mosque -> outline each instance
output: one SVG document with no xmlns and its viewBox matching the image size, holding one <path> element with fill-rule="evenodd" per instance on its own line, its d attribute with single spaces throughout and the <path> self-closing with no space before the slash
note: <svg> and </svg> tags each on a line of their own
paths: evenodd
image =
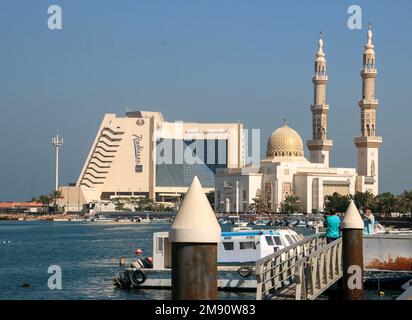
<svg viewBox="0 0 412 320">
<path fill-rule="evenodd" d="M 215 211 L 220 212 L 244 212 L 249 211 L 249 205 L 253 202 L 253 198 L 262 197 L 268 204 L 271 210 L 279 212 L 283 201 L 290 195 L 298 196 L 304 212 L 323 211 L 325 196 L 330 195 L 336 192 L 343 195 L 369 191 L 373 194 L 378 194 L 378 151 L 383 138 L 375 135 L 376 125 L 376 112 L 378 101 L 375 96 L 375 82 L 377 73 L 374 46 L 372 42 L 372 31 L 369 25 L 363 56 L 363 66 L 361 70 L 362 86 L 362 98 L 358 101 L 361 112 L 361 134 L 353 140 L 357 149 L 357 168 L 333 168 L 329 166 L 329 154 L 334 142 L 327 137 L 327 117 L 329 106 L 326 100 L 326 89 L 328 78 L 322 35 L 320 35 L 312 79 L 314 87 L 314 100 L 311 106 L 312 118 L 312 138 L 306 142 L 310 153 L 308 160 L 305 156 L 302 138 L 297 132 L 286 124 L 274 131 L 267 141 L 266 157 L 260 161 L 260 167 L 247 167 L 227 168 L 217 170 L 215 180 Z"/>
</svg>

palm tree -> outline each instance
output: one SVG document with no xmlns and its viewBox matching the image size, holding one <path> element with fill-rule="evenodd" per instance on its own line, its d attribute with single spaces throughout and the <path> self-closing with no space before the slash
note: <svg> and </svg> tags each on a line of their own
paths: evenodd
<svg viewBox="0 0 412 320">
<path fill-rule="evenodd" d="M 389 192 L 384 193 L 380 194 L 376 197 L 377 203 L 377 208 L 380 213 L 384 213 L 388 217 L 391 213 L 396 211 L 398 207 L 399 203 L 399 198 L 393 194 Z"/>
<path fill-rule="evenodd" d="M 366 209 L 366 208 L 370 208 L 372 211 L 376 211 L 374 210 L 373 210 L 375 206 L 375 197 L 371 192 L 367 191 L 365 192 L 356 192 L 354 196 L 352 197 L 354 201 L 357 208 L 362 211 Z"/>
<path fill-rule="evenodd" d="M 297 213 L 302 211 L 302 206 L 300 202 L 300 198 L 298 196 L 294 195 L 290 195 L 285 198 L 284 202 L 281 203 L 281 212 L 284 213 L 290 214 Z"/>
<path fill-rule="evenodd" d="M 350 201 L 350 196 L 346 195 L 344 196 L 336 192 L 335 192 L 331 195 L 329 195 L 325 196 L 324 209 L 327 212 L 334 210 L 334 211 L 342 213 L 346 211 L 349 205 Z"/>
<path fill-rule="evenodd" d="M 206 194 L 208 200 L 212 208 L 213 209 L 214 209 L 215 203 L 215 191 L 211 190 L 213 191 L 211 191 L 207 193 Z"/>
<path fill-rule="evenodd" d="M 407 191 L 405 190 L 400 196 L 400 205 L 406 209 L 405 211 L 411 213 L 411 219 L 412 217 L 412 190 Z"/>
<path fill-rule="evenodd" d="M 138 210 L 140 211 L 144 211 L 149 210 L 147 211 L 153 210 L 154 206 L 154 201 L 151 199 L 147 197 L 143 197 L 138 199 Z"/>
<path fill-rule="evenodd" d="M 46 210 L 44 209 L 48 208 L 53 199 L 48 195 L 40 195 L 40 196 L 32 198 L 32 202 L 35 202 L 42 203 L 43 207 L 42 208 L 44 214 Z"/>
<path fill-rule="evenodd" d="M 57 205 L 57 201 L 58 199 L 62 199 L 64 198 L 62 194 L 61 190 L 56 190 L 55 192 L 54 190 L 52 194 L 50 194 L 49 198 L 53 200 L 54 206 L 53 204 L 55 214 L 58 210 Z"/>
<path fill-rule="evenodd" d="M 249 205 L 249 209 L 257 213 L 268 209 L 268 207 L 267 203 L 264 199 L 259 196 L 256 196 L 258 197 L 252 199 L 253 201 L 254 202 Z"/>
<path fill-rule="evenodd" d="M 124 211 L 124 205 L 123 198 L 119 197 L 114 197 L 116 198 L 112 198 L 111 201 L 114 202 L 116 212 L 117 211 Z"/>
</svg>

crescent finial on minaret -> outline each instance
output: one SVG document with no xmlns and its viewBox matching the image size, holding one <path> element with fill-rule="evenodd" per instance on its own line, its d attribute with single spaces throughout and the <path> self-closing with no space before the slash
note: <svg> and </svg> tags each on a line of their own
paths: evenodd
<svg viewBox="0 0 412 320">
<path fill-rule="evenodd" d="M 368 26 L 367 39 L 367 45 L 371 46 L 372 44 L 372 38 L 373 36 L 371 23 L 369 22 Z"/>
<path fill-rule="evenodd" d="M 323 36 L 321 31 L 320 30 L 318 44 L 318 49 L 317 56 L 324 56 L 323 47 Z"/>
</svg>

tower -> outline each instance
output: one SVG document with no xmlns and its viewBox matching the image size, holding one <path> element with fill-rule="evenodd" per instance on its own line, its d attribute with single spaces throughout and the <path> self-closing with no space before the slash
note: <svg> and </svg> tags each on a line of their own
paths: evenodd
<svg viewBox="0 0 412 320">
<path fill-rule="evenodd" d="M 361 136 L 355 137 L 354 141 L 357 148 L 357 168 L 358 176 L 356 186 L 357 191 L 364 192 L 368 191 L 374 194 L 378 194 L 378 152 L 379 148 L 382 143 L 382 137 L 375 135 L 376 125 L 376 110 L 378 106 L 378 100 L 375 96 L 375 83 L 377 75 L 376 61 L 375 56 L 374 46 L 372 42 L 372 35 L 371 25 L 369 25 L 367 36 L 367 42 L 365 45 L 363 56 L 363 67 L 361 71 L 362 85 L 362 98 L 359 102 L 359 106 L 361 110 Z"/>
<path fill-rule="evenodd" d="M 314 68 L 314 76 L 311 78 L 314 85 L 314 101 L 312 106 L 311 104 L 312 120 L 312 140 L 307 140 L 307 145 L 310 152 L 310 161 L 314 163 L 320 163 L 329 168 L 329 152 L 333 144 L 332 140 L 327 140 L 327 114 L 329 110 L 329 106 L 326 101 L 326 87 L 328 79 L 326 71 L 326 63 L 325 54 L 323 51 L 323 43 L 322 34 L 320 33 Z"/>
</svg>

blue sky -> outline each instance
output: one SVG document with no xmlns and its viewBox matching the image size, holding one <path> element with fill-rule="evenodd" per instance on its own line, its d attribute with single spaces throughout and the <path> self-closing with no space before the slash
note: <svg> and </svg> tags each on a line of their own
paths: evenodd
<svg viewBox="0 0 412 320">
<path fill-rule="evenodd" d="M 65 1 L 1 0 L 0 6 L 0 200 L 24 200 L 54 189 L 54 150 L 49 142 L 58 130 L 65 142 L 61 153 L 61 185 L 76 181 L 95 135 L 104 114 L 110 112 L 123 115 L 127 107 L 161 111 L 168 120 L 225 122 L 240 121 L 248 128 L 262 129 L 262 153 L 271 132 L 281 125 L 283 118 L 307 140 L 311 133 L 312 74 L 318 34 L 322 29 L 328 63 L 328 101 L 330 106 L 328 136 L 335 141 L 330 158 L 333 166 L 356 167 L 356 150 L 352 138 L 360 133 L 360 113 L 357 102 L 361 95 L 360 71 L 368 21 L 372 22 L 379 75 L 376 94 L 379 99 L 377 134 L 382 135 L 384 142 L 380 150 L 380 191 L 400 192 L 412 188 L 412 173 L 410 161 L 412 155 L 411 104 L 412 44 L 411 36 L 412 1 L 334 1 L 326 0 L 304 1 L 247 1 L 243 0 L 197 1 L 129 1 L 75 0 Z M 63 31 L 50 31 L 47 27 L 47 7 L 53 4 L 61 5 L 63 12 Z M 347 26 L 347 8 L 352 4 L 359 4 L 363 11 L 363 30 L 350 30 Z"/>
</svg>

